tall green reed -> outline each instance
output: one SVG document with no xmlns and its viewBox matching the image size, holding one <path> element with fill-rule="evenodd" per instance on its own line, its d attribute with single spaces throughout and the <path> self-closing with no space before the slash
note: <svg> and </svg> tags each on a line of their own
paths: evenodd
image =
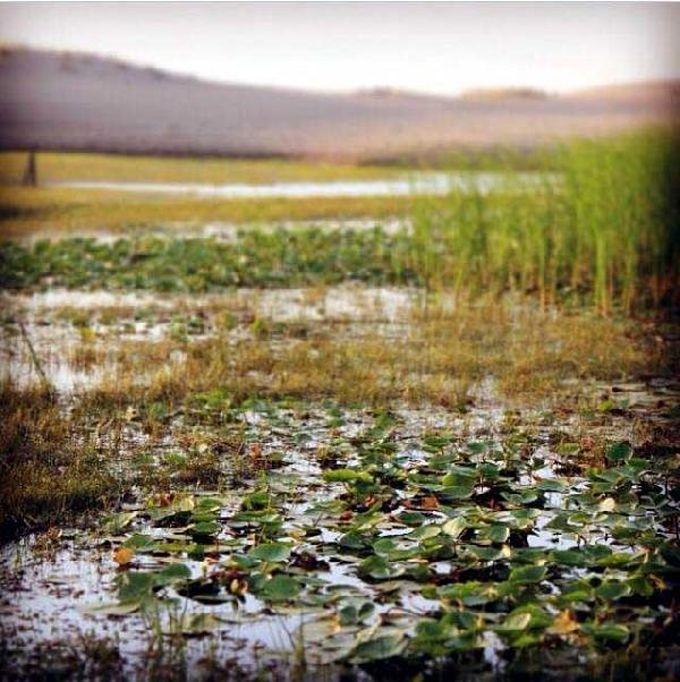
<svg viewBox="0 0 680 682">
<path fill-rule="evenodd" d="M 679 248 L 678 174 L 680 155 L 677 142 L 668 132 L 650 131 L 609 139 L 575 141 L 545 152 L 543 167 L 547 169 L 535 185 L 511 168 L 505 169 L 502 186 L 490 191 L 472 184 L 463 189 L 454 187 L 445 201 L 426 199 L 418 202 L 413 216 L 414 228 L 411 264 L 430 289 L 453 288 L 458 291 L 493 290 L 516 290 L 536 292 L 544 305 L 566 297 L 590 303 L 605 315 L 615 307 L 628 311 L 639 305 L 658 305 L 677 296 Z"/>
</svg>

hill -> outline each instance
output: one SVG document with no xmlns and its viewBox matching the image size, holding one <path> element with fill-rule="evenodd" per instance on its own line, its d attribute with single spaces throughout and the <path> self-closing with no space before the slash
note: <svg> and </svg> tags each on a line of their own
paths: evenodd
<svg viewBox="0 0 680 682">
<path fill-rule="evenodd" d="M 210 82 L 88 54 L 5 48 L 0 51 L 0 149 L 78 150 L 127 153 L 250 156 L 291 156 L 342 159 L 384 158 L 416 153 L 420 155 L 457 147 L 509 145 L 531 146 L 565 136 L 606 134 L 646 124 L 668 122 L 677 111 L 679 83 L 673 82 L 606 87 L 560 96 L 518 89 L 473 93 L 457 98 L 435 97 L 382 88 L 350 94 L 330 94 Z"/>
</svg>

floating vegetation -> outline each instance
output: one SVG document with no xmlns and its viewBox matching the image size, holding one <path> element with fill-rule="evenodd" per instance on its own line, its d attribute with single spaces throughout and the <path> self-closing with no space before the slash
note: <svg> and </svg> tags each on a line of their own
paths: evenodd
<svg viewBox="0 0 680 682">
<path fill-rule="evenodd" d="M 565 427 L 537 414 L 479 414 L 455 421 L 444 412 L 398 411 L 359 412 L 328 405 L 250 403 L 236 410 L 201 400 L 202 409 L 184 419 L 238 434 L 250 465 L 245 469 L 229 457 L 221 461 L 223 484 L 219 490 L 191 492 L 169 485 L 160 492 L 139 495 L 74 543 L 86 552 L 107 553 L 110 578 L 95 590 L 100 600 L 75 600 L 86 624 L 113 618 L 133 619 L 133 630 L 153 622 L 161 637 L 214 638 L 221 642 L 250 631 L 247 645 L 266 644 L 266 658 L 294 666 L 297 642 L 302 642 L 307 667 L 363 665 L 393 657 L 436 667 L 458 660 L 501 672 L 540 652 L 577 651 L 584 672 L 600 656 L 628 646 L 660 646 L 672 640 L 677 621 L 672 601 L 680 574 L 677 544 L 677 472 L 673 458 L 650 456 L 627 440 L 604 441 L 602 455 L 593 456 L 592 445 L 566 441 Z M 275 631 L 283 617 L 292 637 L 282 651 L 257 625 L 270 622 Z M 662 412 L 652 418 L 663 425 Z"/>
</svg>

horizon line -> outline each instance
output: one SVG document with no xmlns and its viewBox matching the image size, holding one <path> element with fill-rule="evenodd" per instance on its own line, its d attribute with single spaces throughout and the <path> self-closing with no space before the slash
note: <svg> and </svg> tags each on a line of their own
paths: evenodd
<svg viewBox="0 0 680 682">
<path fill-rule="evenodd" d="M 495 85 L 477 86 L 449 93 L 422 90 L 378 84 L 350 89 L 303 88 L 293 85 L 285 85 L 260 82 L 218 79 L 156 65 L 152 63 L 138 61 L 132 58 L 121 56 L 115 53 L 55 47 L 25 43 L 0 42 L 0 51 L 18 51 L 51 53 L 57 55 L 70 55 L 97 59 L 120 64 L 139 70 L 152 70 L 173 77 L 196 81 L 205 84 L 230 86 L 328 96 L 349 96 L 378 94 L 384 90 L 386 96 L 409 96 L 444 99 L 459 99 L 473 94 L 510 93 L 521 91 L 532 91 L 541 96 L 556 98 L 595 91 L 601 88 L 669 84 L 680 84 L 680 73 L 676 76 L 633 80 L 616 80 L 574 89 L 552 90 L 527 83 L 518 83 L 511 85 Z"/>
</svg>

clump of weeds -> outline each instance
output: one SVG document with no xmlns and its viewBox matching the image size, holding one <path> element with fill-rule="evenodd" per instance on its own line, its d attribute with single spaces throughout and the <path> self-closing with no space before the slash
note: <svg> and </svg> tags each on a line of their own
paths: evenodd
<svg viewBox="0 0 680 682">
<path fill-rule="evenodd" d="M 103 502 L 112 500 L 116 496 L 117 487 L 113 478 L 102 465 L 107 453 L 100 451 L 82 430 L 82 424 L 73 423 L 63 412 L 53 392 L 44 388 L 21 390 L 9 383 L 0 385 L 0 482 L 0 530 L 5 538 L 30 530 L 61 524 L 78 514 L 101 507 Z"/>
</svg>

